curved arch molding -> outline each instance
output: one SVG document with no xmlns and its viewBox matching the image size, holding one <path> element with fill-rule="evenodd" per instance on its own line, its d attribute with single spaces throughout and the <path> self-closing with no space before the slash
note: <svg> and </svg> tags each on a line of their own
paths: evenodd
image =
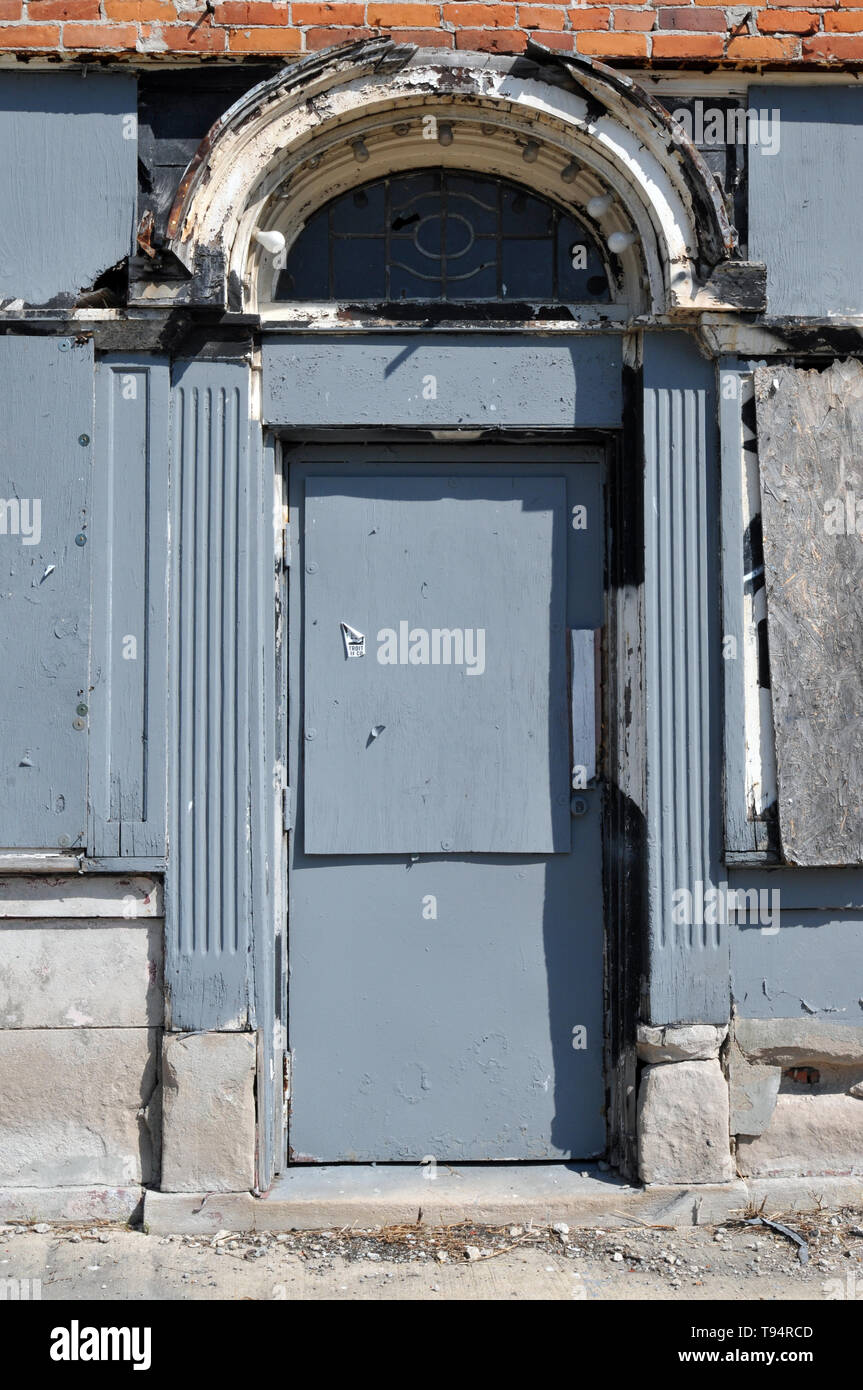
<svg viewBox="0 0 863 1390">
<path fill-rule="evenodd" d="M 718 186 L 697 149 L 660 104 L 632 79 L 588 58 L 559 54 L 531 42 L 523 58 L 421 50 L 380 37 L 313 54 L 250 90 L 211 128 L 184 174 L 169 217 L 167 250 L 175 268 L 138 286 L 138 299 L 151 305 L 186 303 L 241 311 L 255 310 L 259 248 L 251 241 L 254 229 L 277 226 L 296 236 L 310 214 L 338 192 L 383 173 L 433 162 L 501 174 L 571 206 L 583 217 L 589 199 L 611 193 L 608 207 L 594 215 L 594 228 L 605 240 L 613 231 L 636 232 L 633 244 L 619 255 L 622 295 L 634 313 L 679 316 L 694 312 L 764 308 L 765 267 L 743 261 Z M 422 138 L 420 119 L 428 116 L 453 124 L 454 137 L 448 145 Z M 574 171 L 567 182 L 560 177 L 569 164 Z M 363 143 L 361 162 L 354 147 Z"/>
</svg>

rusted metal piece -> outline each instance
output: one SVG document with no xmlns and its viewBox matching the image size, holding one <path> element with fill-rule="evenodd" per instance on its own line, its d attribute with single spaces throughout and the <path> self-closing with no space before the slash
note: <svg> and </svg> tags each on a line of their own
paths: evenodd
<svg viewBox="0 0 863 1390">
<path fill-rule="evenodd" d="M 226 131 L 238 129 L 260 112 L 274 92 L 284 93 L 297 89 L 322 73 L 361 62 L 369 63 L 375 71 L 398 71 L 407 64 L 416 52 L 416 45 L 398 44 L 385 35 L 373 38 L 347 42 L 330 49 L 311 54 L 255 87 L 236 102 L 213 124 L 183 174 L 167 222 L 167 237 L 173 241 L 183 224 L 188 198 L 200 177 L 206 177 L 206 165 L 216 142 Z"/>
<path fill-rule="evenodd" d="M 656 126 L 678 154 L 682 172 L 695 212 L 700 256 L 706 266 L 712 268 L 725 259 L 739 256 L 738 234 L 729 217 L 719 188 L 705 160 L 683 128 L 674 122 L 669 112 L 633 79 L 592 58 L 551 50 L 531 39 L 527 45 L 525 56 L 537 63 L 566 68 L 588 96 L 605 106 L 603 88 L 610 89 L 645 116 Z"/>
</svg>

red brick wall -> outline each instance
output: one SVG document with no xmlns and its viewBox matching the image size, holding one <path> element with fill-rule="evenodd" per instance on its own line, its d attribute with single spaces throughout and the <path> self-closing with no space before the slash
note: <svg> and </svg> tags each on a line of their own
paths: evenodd
<svg viewBox="0 0 863 1390">
<path fill-rule="evenodd" d="M 532 35 L 546 45 L 628 65 L 757 67 L 863 65 L 863 0 L 756 0 L 741 23 L 734 20 L 746 9 L 727 10 L 712 0 L 682 0 L 678 3 L 583 3 L 577 4 L 475 3 L 471 0 L 420 0 L 414 3 L 372 3 L 309 3 L 304 0 L 211 0 L 209 10 L 201 0 L 0 0 L 0 49 L 30 55 L 59 51 L 72 60 L 85 54 L 171 56 L 199 55 L 280 56 L 299 54 L 382 31 L 423 46 L 518 53 Z"/>
</svg>

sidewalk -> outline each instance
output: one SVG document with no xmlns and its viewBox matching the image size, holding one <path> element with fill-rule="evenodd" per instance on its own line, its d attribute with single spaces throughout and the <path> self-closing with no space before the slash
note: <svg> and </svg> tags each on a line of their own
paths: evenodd
<svg viewBox="0 0 863 1390">
<path fill-rule="evenodd" d="M 219 1232 L 213 1237 L 147 1235 L 115 1225 L 82 1229 L 0 1227 L 0 1281 L 39 1280 L 42 1300 L 250 1299 L 255 1300 L 609 1300 L 638 1299 L 703 1300 L 860 1299 L 863 1294 L 863 1213 L 847 1210 L 838 1213 L 787 1217 L 788 1224 L 808 1242 L 809 1263 L 801 1263 L 795 1244 L 773 1230 L 730 1221 L 723 1226 L 670 1229 L 637 1226 L 608 1230 L 470 1226 L 442 1229 L 406 1226 L 373 1232 L 349 1231 L 243 1235 Z M 27 1297 L 28 1287 L 6 1284 L 6 1295 Z"/>
</svg>

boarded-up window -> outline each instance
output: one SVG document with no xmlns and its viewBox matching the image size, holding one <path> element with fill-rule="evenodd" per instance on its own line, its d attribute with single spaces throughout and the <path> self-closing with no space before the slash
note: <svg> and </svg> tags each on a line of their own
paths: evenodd
<svg viewBox="0 0 863 1390">
<path fill-rule="evenodd" d="M 790 864 L 837 865 L 863 863 L 863 487 L 863 366 L 856 361 L 836 362 L 823 372 L 784 366 L 758 367 L 755 376 L 771 677 L 776 745 L 780 833 L 783 856 Z"/>
</svg>

